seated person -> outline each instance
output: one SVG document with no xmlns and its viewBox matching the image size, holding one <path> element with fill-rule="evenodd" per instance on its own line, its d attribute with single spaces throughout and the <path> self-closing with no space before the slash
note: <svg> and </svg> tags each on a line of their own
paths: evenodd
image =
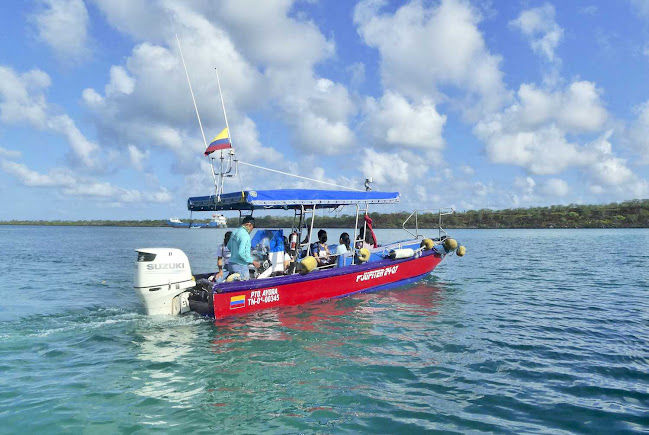
<svg viewBox="0 0 649 435">
<path fill-rule="evenodd" d="M 289 269 L 289 267 L 292 261 L 292 259 L 290 255 L 290 244 L 289 246 L 288 238 L 284 236 L 284 255 L 283 259 L 284 273 L 286 273 Z"/>
<path fill-rule="evenodd" d="M 339 242 L 340 244 L 336 247 L 335 255 L 340 255 L 350 251 L 351 250 L 350 245 L 350 237 L 348 233 L 344 232 L 340 234 Z"/>
<path fill-rule="evenodd" d="M 218 270 L 217 274 L 210 277 L 210 281 L 221 282 L 227 277 L 227 265 L 229 261 L 231 254 L 227 246 L 231 236 L 232 231 L 227 231 L 225 234 L 223 243 L 217 247 L 217 262 Z M 224 269 L 226 270 L 224 276 Z"/>
<path fill-rule="evenodd" d="M 278 275 L 290 275 L 294 273 L 298 263 L 298 261 L 294 261 L 290 253 L 290 248 L 285 249 L 284 258 L 284 271 L 280 273 L 275 274 Z"/>
<path fill-rule="evenodd" d="M 370 233 L 365 233 L 365 228 L 364 226 L 359 229 L 359 234 L 356 241 L 355 246 L 358 249 L 364 248 L 371 249 L 375 247 L 373 243 L 373 239 Z"/>
<path fill-rule="evenodd" d="M 321 229 L 318 233 L 318 242 L 313 243 L 311 246 L 311 254 L 315 257 L 317 261 L 319 266 L 329 265 L 333 263 L 333 258 L 331 257 L 331 253 L 326 243 L 327 241 L 327 235 L 326 231 Z"/>
<path fill-rule="evenodd" d="M 338 267 L 342 266 L 342 262 L 341 255 L 351 251 L 350 243 L 351 243 L 349 234 L 347 232 L 343 232 L 340 236 L 339 240 L 340 244 L 336 247 L 335 256 L 337 256 L 337 261 Z"/>
</svg>

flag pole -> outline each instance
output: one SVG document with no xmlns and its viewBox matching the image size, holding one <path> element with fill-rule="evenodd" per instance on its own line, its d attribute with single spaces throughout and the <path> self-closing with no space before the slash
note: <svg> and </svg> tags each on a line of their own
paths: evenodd
<svg viewBox="0 0 649 435">
<path fill-rule="evenodd" d="M 232 146 L 232 138 L 231 133 L 229 127 L 226 110 L 225 107 L 224 100 L 221 89 L 219 76 L 218 71 L 219 70 L 215 67 L 218 89 L 219 89 L 219 93 L 222 105 L 222 109 L 223 111 L 227 130 L 228 128 L 228 133 L 230 141 L 230 145 Z"/>
<path fill-rule="evenodd" d="M 217 66 L 215 70 L 217 80 L 217 84 L 222 105 L 223 112 L 231 148 L 229 154 L 230 158 L 228 172 L 232 169 L 232 163 L 231 159 L 234 154 L 233 142 L 232 139 L 231 130 L 229 129 L 229 125 L 222 92 L 221 88 L 219 75 Z M 220 195 L 223 191 L 224 180 L 223 163 L 224 158 L 223 154 L 223 150 L 221 150 L 221 172 L 219 175 L 219 184 L 217 190 L 217 200 L 220 201 Z M 235 160 L 235 165 L 236 167 L 236 158 Z M 235 167 L 235 174 L 237 172 Z"/>
<path fill-rule="evenodd" d="M 177 33 L 175 35 L 181 58 L 186 76 L 190 90 L 190 93 L 192 98 L 200 129 L 204 143 L 206 149 L 207 147 L 207 143 L 199 113 L 197 106 L 190 79 L 184 58 L 182 51 L 180 42 Z M 213 164 L 212 167 L 212 171 L 213 179 L 216 185 L 216 177 L 214 171 Z"/>
</svg>

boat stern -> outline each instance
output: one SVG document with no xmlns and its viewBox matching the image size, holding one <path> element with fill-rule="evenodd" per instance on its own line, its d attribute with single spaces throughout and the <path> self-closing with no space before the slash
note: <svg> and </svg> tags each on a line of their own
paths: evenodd
<svg viewBox="0 0 649 435">
<path fill-rule="evenodd" d="M 167 248 L 142 248 L 136 249 L 137 255 L 135 266 L 134 290 L 141 300 L 148 315 L 176 315 L 189 311 L 188 290 L 195 286 L 195 281 L 192 275 L 190 265 L 186 254 L 179 249 Z"/>
</svg>

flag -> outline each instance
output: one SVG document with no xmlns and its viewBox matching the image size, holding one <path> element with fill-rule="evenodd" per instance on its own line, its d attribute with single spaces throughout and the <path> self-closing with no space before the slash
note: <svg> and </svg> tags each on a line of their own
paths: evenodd
<svg viewBox="0 0 649 435">
<path fill-rule="evenodd" d="M 230 298 L 230 309 L 245 307 L 245 299 L 246 295 L 240 295 L 238 296 L 234 296 Z"/>
<path fill-rule="evenodd" d="M 228 128 L 226 127 L 220 134 L 216 136 L 207 148 L 204 153 L 206 156 L 217 150 L 221 150 L 231 148 L 231 143 L 230 141 Z"/>
</svg>

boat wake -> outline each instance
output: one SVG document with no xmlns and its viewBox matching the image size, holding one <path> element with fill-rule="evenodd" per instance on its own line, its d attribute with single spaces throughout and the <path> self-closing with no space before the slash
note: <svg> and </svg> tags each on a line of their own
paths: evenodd
<svg viewBox="0 0 649 435">
<path fill-rule="evenodd" d="M 43 315 L 30 315 L 11 321 L 0 323 L 0 339 L 24 338 L 33 337 L 46 337 L 57 334 L 78 333 L 82 331 L 106 331 L 118 327 L 119 329 L 128 328 L 129 325 L 135 328 L 160 328 L 204 324 L 211 323 L 208 319 L 198 316 L 161 316 L 153 317 L 145 315 L 141 310 L 136 310 L 120 308 L 108 308 L 96 306 L 82 309 L 75 308 L 58 313 Z"/>
</svg>

